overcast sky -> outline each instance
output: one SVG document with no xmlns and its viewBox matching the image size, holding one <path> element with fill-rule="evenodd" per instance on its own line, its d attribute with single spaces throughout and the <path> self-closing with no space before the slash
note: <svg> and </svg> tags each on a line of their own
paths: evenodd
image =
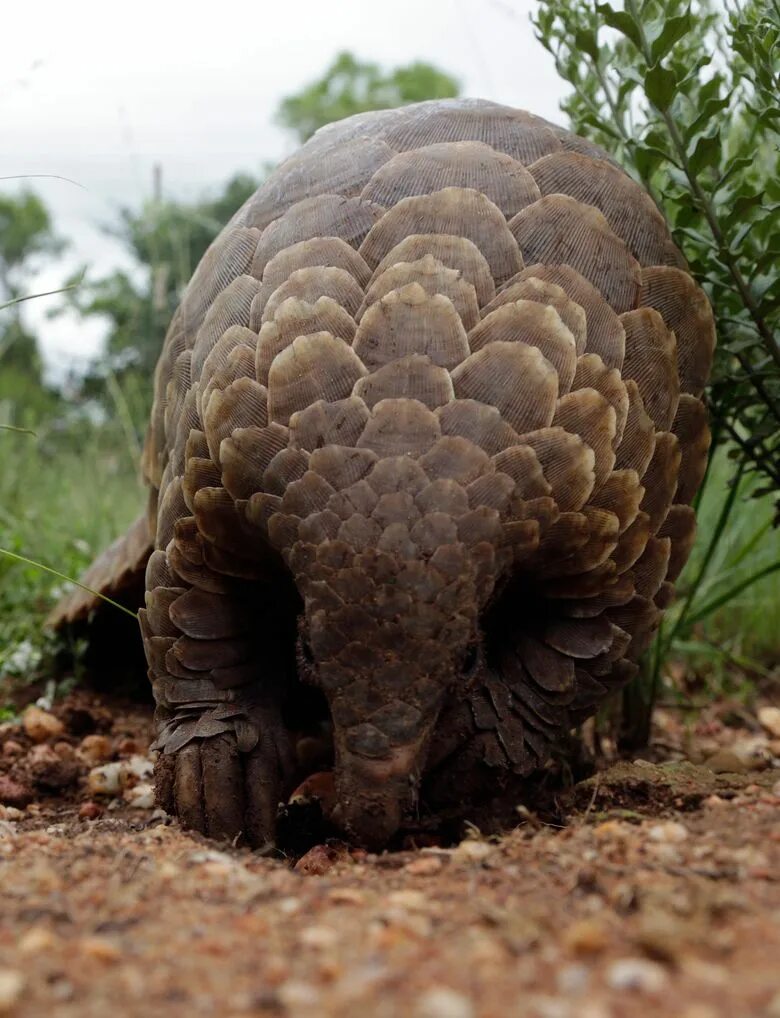
<svg viewBox="0 0 780 1018">
<path fill-rule="evenodd" d="M 367 0 L 299 0 L 287 3 L 246 0 L 160 0 L 113 4 L 83 0 L 37 0 L 3 5 L 3 38 L 0 44 L 0 174 L 57 174 L 78 180 L 80 187 L 58 180 L 29 180 L 54 212 L 57 230 L 71 242 L 67 263 L 45 268 L 35 285 L 43 290 L 57 285 L 72 266 L 86 262 L 107 271 L 122 261 L 121 248 L 101 234 L 101 225 L 112 222 L 120 205 L 137 205 L 150 193 L 153 164 L 162 164 L 164 193 L 172 197 L 191 197 L 216 188 L 237 170 L 257 171 L 263 162 L 287 155 L 295 143 L 272 122 L 279 100 L 319 76 L 340 49 L 391 66 L 422 58 L 459 77 L 463 93 L 522 107 L 561 122 L 558 104 L 564 92 L 549 55 L 535 39 L 528 18 L 533 0 L 398 0 L 381 4 Z M 44 316 L 52 298 L 31 303 L 28 314 L 39 330 L 48 362 L 55 372 L 94 353 L 102 330 L 67 319 L 49 323 Z M 14 181 L 0 181 L 0 187 L 15 187 Z"/>
</svg>

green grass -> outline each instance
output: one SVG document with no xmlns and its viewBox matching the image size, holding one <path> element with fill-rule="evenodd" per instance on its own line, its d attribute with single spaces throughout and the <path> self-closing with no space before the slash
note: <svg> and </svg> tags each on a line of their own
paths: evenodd
<svg viewBox="0 0 780 1018">
<path fill-rule="evenodd" d="M 66 425 L 37 426 L 33 435 L 0 429 L 0 547 L 77 578 L 94 556 L 126 529 L 144 505 L 144 496 L 138 476 L 138 461 L 123 431 L 117 424 L 98 427 L 83 420 Z M 3 683 L 37 678 L 55 644 L 41 629 L 44 618 L 68 585 L 45 571 L 0 555 L 0 707 L 3 702 Z"/>
<path fill-rule="evenodd" d="M 759 665 L 776 665 L 780 656 L 780 530 L 775 527 L 776 497 L 772 495 L 756 498 L 750 496 L 758 485 L 753 478 L 743 478 L 739 485 L 734 505 L 722 535 L 716 546 L 704 579 L 699 588 L 690 613 L 691 619 L 738 586 L 747 585 L 738 594 L 694 624 L 691 636 L 712 650 Z M 715 528 L 724 502 L 734 482 L 736 468 L 721 449 L 714 459 L 698 511 L 698 537 L 690 560 L 680 580 L 681 591 L 691 584 L 702 565 L 707 544 Z M 755 577 L 768 570 L 774 570 L 754 581 Z"/>
</svg>

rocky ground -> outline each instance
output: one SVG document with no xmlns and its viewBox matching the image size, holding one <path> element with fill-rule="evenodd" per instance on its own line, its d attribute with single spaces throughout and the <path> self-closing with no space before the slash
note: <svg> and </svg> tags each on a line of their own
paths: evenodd
<svg viewBox="0 0 780 1018">
<path fill-rule="evenodd" d="M 578 785 L 555 794 L 558 819 L 520 809 L 516 828 L 500 838 L 484 838 L 477 829 L 455 846 L 429 845 L 374 857 L 335 842 L 312 846 L 302 857 L 274 861 L 192 836 L 153 808 L 148 711 L 81 697 L 50 710 L 30 708 L 20 721 L 0 728 L 0 1015 L 102 1016 L 106 1015 L 321 1015 L 432 1018 L 618 1018 L 650 1015 L 677 1018 L 780 1018 L 780 710 L 766 705 L 754 714 L 734 704 L 718 704 L 687 724 L 685 712 L 660 711 L 649 759 L 614 763 Z"/>
</svg>

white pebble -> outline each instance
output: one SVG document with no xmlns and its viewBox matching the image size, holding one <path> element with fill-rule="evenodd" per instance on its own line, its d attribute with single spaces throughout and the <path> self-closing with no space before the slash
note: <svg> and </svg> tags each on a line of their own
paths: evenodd
<svg viewBox="0 0 780 1018">
<path fill-rule="evenodd" d="M 687 839 L 688 835 L 688 830 L 684 825 L 678 822 L 668 821 L 651 826 L 649 830 L 649 838 L 654 841 L 664 843 L 679 843 Z"/>
<path fill-rule="evenodd" d="M 17 971 L 8 969 L 0 969 L 0 1014 L 10 1013 L 21 996 L 24 986 L 24 979 L 21 973 Z"/>
<path fill-rule="evenodd" d="M 608 985 L 613 989 L 622 990 L 638 990 L 643 992 L 652 993 L 660 991 L 667 982 L 667 976 L 665 970 L 657 963 L 640 958 L 624 958 L 612 963 L 608 969 L 606 976 Z"/>
<path fill-rule="evenodd" d="M 121 763 L 114 762 L 92 768 L 89 773 L 87 781 L 90 795 L 116 796 L 121 791 Z"/>
<path fill-rule="evenodd" d="M 141 783 L 125 790 L 123 797 L 130 807 L 146 810 L 152 810 L 155 806 L 155 793 L 154 788 L 151 784 L 145 783 Z"/>
<path fill-rule="evenodd" d="M 556 978 L 557 986 L 560 992 L 568 994 L 574 994 L 582 992 L 587 986 L 590 973 L 588 967 L 582 964 L 572 964 L 563 966 L 558 972 Z"/>
<path fill-rule="evenodd" d="M 769 734 L 776 738 L 780 738 L 780 708 L 771 706 L 764 706 L 759 709 L 757 714 L 759 722 Z"/>
<path fill-rule="evenodd" d="M 470 1001 L 463 995 L 447 987 L 434 987 L 425 992 L 418 1002 L 415 1012 L 417 1018 L 474 1018 L 475 1011 Z"/>
<path fill-rule="evenodd" d="M 122 768 L 123 784 L 131 784 L 130 778 L 141 780 L 153 777 L 154 766 L 151 760 L 147 757 L 139 755 L 133 755 L 127 760 L 122 762 Z"/>
</svg>

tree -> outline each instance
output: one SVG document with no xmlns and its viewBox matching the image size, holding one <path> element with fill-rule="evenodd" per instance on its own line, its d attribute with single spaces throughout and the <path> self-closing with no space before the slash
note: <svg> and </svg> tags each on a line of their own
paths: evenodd
<svg viewBox="0 0 780 1018">
<path fill-rule="evenodd" d="M 293 132 L 300 142 L 304 142 L 321 126 L 361 112 L 389 108 L 425 100 L 458 96 L 460 89 L 459 82 L 447 73 L 427 63 L 417 62 L 385 72 L 376 63 L 358 61 L 350 52 L 342 52 L 320 78 L 298 93 L 283 100 L 277 112 L 277 121 Z"/>
<path fill-rule="evenodd" d="M 103 278 L 87 279 L 73 294 L 71 301 L 83 314 L 101 316 L 108 325 L 106 349 L 94 363 L 82 385 L 82 395 L 94 397 L 104 397 L 107 376 L 118 376 L 121 382 L 139 381 L 134 388 L 140 395 L 137 426 L 144 426 L 152 389 L 149 384 L 169 322 L 195 267 L 207 248 L 236 210 L 256 189 L 258 181 L 245 173 L 232 178 L 216 196 L 189 203 L 153 198 L 138 211 L 122 209 L 119 226 L 110 231 L 130 253 L 137 264 L 133 270 L 118 269 Z"/>
<path fill-rule="evenodd" d="M 19 364 L 29 364 L 36 378 L 40 372 L 40 360 L 35 345 L 35 339 L 22 327 L 20 299 L 23 295 L 23 288 L 33 270 L 36 257 L 42 255 L 52 255 L 60 252 L 64 245 L 53 231 L 48 211 L 42 201 L 30 191 L 24 191 L 17 197 L 0 194 L 0 305 L 4 305 L 0 322 L 0 357 L 6 367 L 12 359 Z"/>
<path fill-rule="evenodd" d="M 52 408 L 54 394 L 42 384 L 42 361 L 35 336 L 25 326 L 22 315 L 22 299 L 38 259 L 59 253 L 65 245 L 54 233 L 48 210 L 39 197 L 26 189 L 19 196 L 0 195 L 0 403 L 3 407 L 3 417 L 17 425 Z"/>
</svg>

